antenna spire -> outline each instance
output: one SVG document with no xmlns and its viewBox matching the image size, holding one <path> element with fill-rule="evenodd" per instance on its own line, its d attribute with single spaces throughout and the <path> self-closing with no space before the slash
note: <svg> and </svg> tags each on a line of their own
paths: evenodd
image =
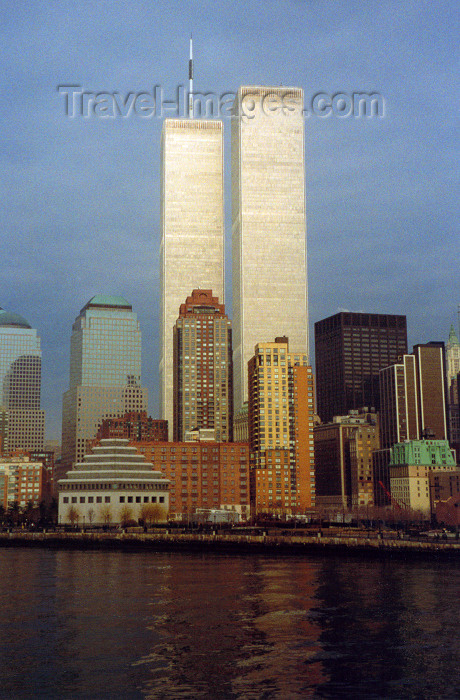
<svg viewBox="0 0 460 700">
<path fill-rule="evenodd" d="M 193 102 L 193 44 L 192 33 L 190 39 L 190 46 L 189 69 L 189 118 L 193 119 L 194 115 Z"/>
</svg>

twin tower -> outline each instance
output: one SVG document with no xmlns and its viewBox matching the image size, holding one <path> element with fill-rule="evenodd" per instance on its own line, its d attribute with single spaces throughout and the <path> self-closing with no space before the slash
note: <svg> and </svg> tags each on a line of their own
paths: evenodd
<svg viewBox="0 0 460 700">
<path fill-rule="evenodd" d="M 290 352 L 308 353 L 305 188 L 303 95 L 300 88 L 245 86 L 239 89 L 233 108 L 231 124 L 232 249 L 234 407 L 236 412 L 247 399 L 247 365 L 257 343 L 269 342 L 278 336 L 288 336 Z M 173 425 L 173 330 L 180 306 L 195 288 L 211 289 L 223 304 L 225 300 L 223 123 L 219 120 L 195 119 L 165 119 L 162 136 L 161 219 L 162 223 L 161 262 L 160 416 Z"/>
</svg>

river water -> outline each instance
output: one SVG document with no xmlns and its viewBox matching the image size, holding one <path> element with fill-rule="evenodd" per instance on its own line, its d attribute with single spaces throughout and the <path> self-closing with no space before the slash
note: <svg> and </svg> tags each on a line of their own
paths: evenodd
<svg viewBox="0 0 460 700">
<path fill-rule="evenodd" d="M 358 559 L 146 553 L 58 551 L 0 548 L 0 698 L 175 698 L 413 698 L 459 698 L 459 618 L 460 566 L 455 563 L 423 561 L 400 562 Z"/>
</svg>

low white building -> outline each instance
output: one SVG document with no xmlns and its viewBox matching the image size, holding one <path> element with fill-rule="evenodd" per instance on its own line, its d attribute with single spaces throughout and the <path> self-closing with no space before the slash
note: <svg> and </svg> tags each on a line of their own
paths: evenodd
<svg viewBox="0 0 460 700">
<path fill-rule="evenodd" d="M 94 447 L 92 453 L 85 456 L 83 462 L 75 464 L 74 468 L 62 479 L 58 481 L 59 501 L 58 517 L 61 524 L 102 525 L 125 524 L 130 521 L 142 520 L 148 523 L 166 521 L 169 510 L 169 480 L 163 477 L 160 471 L 153 471 L 153 466 L 134 446 L 130 446 L 128 439 L 103 439 L 98 446 Z"/>
</svg>

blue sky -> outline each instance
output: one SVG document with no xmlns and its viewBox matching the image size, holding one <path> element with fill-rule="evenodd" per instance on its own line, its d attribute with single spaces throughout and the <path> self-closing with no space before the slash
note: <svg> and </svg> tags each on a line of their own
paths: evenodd
<svg viewBox="0 0 460 700">
<path fill-rule="evenodd" d="M 62 394 L 67 389 L 71 326 L 80 309 L 96 293 L 120 293 L 128 299 L 139 316 L 143 334 L 143 382 L 149 389 L 151 414 L 157 418 L 159 275 L 159 166 L 161 118 L 67 118 L 57 85 L 77 84 L 87 91 L 127 94 L 162 86 L 168 98 L 179 84 L 186 84 L 189 35 L 194 32 L 195 90 L 205 92 L 235 92 L 241 84 L 302 86 L 307 103 L 317 93 L 379 92 L 385 99 L 384 118 L 308 117 L 305 122 L 310 336 L 315 322 L 342 309 L 408 315 L 409 344 L 446 339 L 460 302 L 458 251 L 458 123 L 458 10 L 455 1 L 379 2 L 309 0 L 191 2 L 163 1 L 4 2 L 0 10 L 2 79 L 0 116 L 3 267 L 0 306 L 23 315 L 40 332 L 43 354 L 43 399 L 49 437 L 59 438 Z M 226 118 L 226 236 L 230 234 L 229 122 Z M 231 288 L 227 283 L 227 306 L 231 305 Z M 230 280 L 230 257 L 227 245 L 227 273 Z"/>
</svg>

